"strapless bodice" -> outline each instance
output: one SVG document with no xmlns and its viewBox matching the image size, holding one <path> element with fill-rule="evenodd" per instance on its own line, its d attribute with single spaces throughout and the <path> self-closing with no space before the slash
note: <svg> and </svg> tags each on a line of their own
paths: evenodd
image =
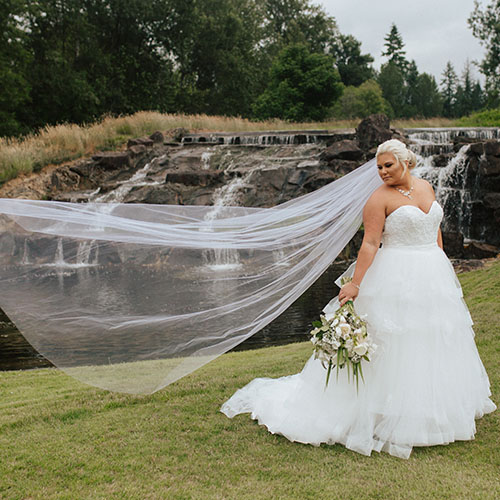
<svg viewBox="0 0 500 500">
<path fill-rule="evenodd" d="M 417 246 L 437 244 L 437 234 L 443 215 L 443 210 L 436 200 L 431 205 L 428 213 L 413 205 L 402 205 L 386 217 L 382 239 L 383 247 L 406 246 Z"/>
</svg>

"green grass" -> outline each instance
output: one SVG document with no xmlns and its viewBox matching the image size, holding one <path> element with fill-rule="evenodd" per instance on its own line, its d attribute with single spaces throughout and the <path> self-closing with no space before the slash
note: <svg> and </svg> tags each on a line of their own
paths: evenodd
<svg viewBox="0 0 500 500">
<path fill-rule="evenodd" d="M 0 499 L 144 499 L 395 499 L 500 499 L 500 455 L 499 446 L 500 410 L 477 421 L 476 440 L 441 446 L 415 448 L 409 460 L 402 460 L 383 453 L 366 457 L 350 451 L 339 445 L 315 447 L 293 443 L 280 436 L 272 435 L 244 414 L 230 420 L 219 412 L 220 405 L 238 388 L 258 376 L 278 377 L 300 371 L 312 349 L 308 343 L 226 354 L 194 373 L 151 396 L 133 396 L 107 392 L 83 385 L 53 368 L 0 373 Z M 500 402 L 500 339 L 498 333 L 500 321 L 500 261 L 487 268 L 460 275 L 464 293 L 475 321 L 476 341 L 492 385 L 493 401 Z"/>
</svg>

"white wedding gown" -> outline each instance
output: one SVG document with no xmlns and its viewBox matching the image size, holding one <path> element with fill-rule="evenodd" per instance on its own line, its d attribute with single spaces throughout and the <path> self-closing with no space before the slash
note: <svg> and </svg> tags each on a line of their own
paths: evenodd
<svg viewBox="0 0 500 500">
<path fill-rule="evenodd" d="M 337 381 L 334 372 L 325 391 L 325 370 L 319 361 L 310 358 L 301 373 L 276 379 L 258 378 L 239 390 L 222 406 L 221 411 L 229 417 L 248 412 L 272 433 L 280 434 L 293 441 L 315 445 L 341 443 L 349 449 L 369 456 L 372 451 L 385 451 L 397 457 L 408 458 L 413 446 L 427 446 L 473 439 L 476 430 L 475 419 L 495 410 L 496 406 L 490 399 L 489 381 L 475 344 L 471 318 L 462 297 L 462 291 L 451 264 L 436 242 L 443 211 L 436 201 L 427 213 L 412 205 L 401 206 L 386 218 L 382 244 L 363 279 L 355 305 L 358 314 L 366 314 L 370 332 L 378 348 L 371 361 L 363 365 L 365 383 L 360 382 L 358 395 L 352 381 L 348 382 L 346 370 L 340 370 Z M 339 305 L 335 298 L 324 310 L 328 317 Z"/>
</svg>

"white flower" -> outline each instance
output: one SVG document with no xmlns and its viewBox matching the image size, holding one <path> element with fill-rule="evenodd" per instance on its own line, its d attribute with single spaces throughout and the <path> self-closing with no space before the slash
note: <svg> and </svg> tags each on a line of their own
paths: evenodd
<svg viewBox="0 0 500 500">
<path fill-rule="evenodd" d="M 339 321 L 339 319 L 337 318 L 335 318 L 332 324 L 333 327 L 334 325 L 334 327 L 338 325 Z"/>
<path fill-rule="evenodd" d="M 336 351 L 340 346 L 341 344 L 339 341 L 335 340 L 334 339 L 331 343 L 331 344 Z"/>
<path fill-rule="evenodd" d="M 340 329 L 340 333 L 338 332 L 341 335 L 343 339 L 347 339 L 349 336 L 351 332 L 351 328 L 349 324 L 345 323 L 341 323 L 338 328 Z"/>
<path fill-rule="evenodd" d="M 319 331 L 320 333 L 321 329 L 317 327 L 315 328 L 310 332 L 311 334 L 312 335 L 316 335 Z"/>
<path fill-rule="evenodd" d="M 368 345 L 364 343 L 361 343 L 354 347 L 354 352 L 360 356 L 362 356 L 367 353 L 368 349 Z"/>
<path fill-rule="evenodd" d="M 348 339 L 345 343 L 345 348 L 347 349 L 349 356 L 352 352 L 352 350 L 354 346 L 354 341 L 352 339 Z"/>
</svg>

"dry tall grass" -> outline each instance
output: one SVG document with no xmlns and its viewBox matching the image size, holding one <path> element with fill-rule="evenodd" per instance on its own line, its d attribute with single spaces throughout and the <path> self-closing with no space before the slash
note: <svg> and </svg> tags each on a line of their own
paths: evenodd
<svg viewBox="0 0 500 500">
<path fill-rule="evenodd" d="M 294 123 L 276 119 L 261 122 L 257 122 L 237 117 L 230 117 L 199 115 L 166 114 L 150 111 L 143 111 L 132 115 L 115 118 L 107 116 L 95 123 L 80 126 L 73 124 L 66 124 L 45 127 L 36 133 L 31 134 L 21 139 L 0 138 L 0 184 L 21 174 L 36 171 L 49 164 L 56 164 L 91 154 L 99 150 L 120 148 L 129 138 L 150 134 L 156 130 L 167 131 L 181 127 L 193 131 L 233 131 L 238 132 L 266 130 L 299 130 L 353 128 L 358 124 L 360 120 L 349 120 L 303 123 Z M 444 119 L 435 119 L 424 121 L 398 121 L 393 124 L 398 128 L 429 126 L 452 126 L 454 122 Z"/>
</svg>

